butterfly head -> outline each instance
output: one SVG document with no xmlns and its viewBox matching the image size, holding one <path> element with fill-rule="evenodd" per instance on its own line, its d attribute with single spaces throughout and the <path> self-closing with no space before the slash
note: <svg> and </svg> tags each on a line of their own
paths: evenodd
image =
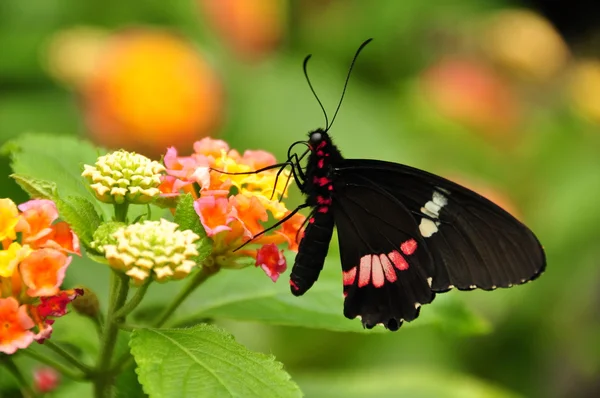
<svg viewBox="0 0 600 398">
<path fill-rule="evenodd" d="M 326 131 L 320 128 L 309 133 L 309 138 L 308 145 L 309 143 L 309 148 L 313 151 L 320 149 L 326 144 L 322 143 L 330 143 L 331 141 Z"/>
</svg>

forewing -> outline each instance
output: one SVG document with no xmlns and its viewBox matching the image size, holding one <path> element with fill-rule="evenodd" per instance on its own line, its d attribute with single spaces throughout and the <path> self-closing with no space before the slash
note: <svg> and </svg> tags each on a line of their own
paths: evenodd
<svg viewBox="0 0 600 398">
<path fill-rule="evenodd" d="M 433 273 L 432 260 L 428 253 L 424 240 L 418 232 L 418 226 L 409 211 L 400 203 L 373 189 L 348 185 L 344 180 L 339 180 L 335 183 L 332 209 L 338 233 L 343 274 L 345 302 L 344 307 L 344 315 L 351 319 L 360 316 L 365 327 L 370 328 L 378 324 L 382 324 L 391 330 L 397 330 L 403 322 L 415 319 L 419 313 L 419 307 L 432 301 L 434 297 L 430 284 Z"/>
<path fill-rule="evenodd" d="M 399 164 L 370 160 L 346 160 L 336 171 L 340 180 L 359 189 L 371 189 L 406 207 L 418 228 L 418 234 L 424 239 L 434 261 L 435 268 L 432 287 L 434 291 L 444 291 L 454 287 L 465 290 L 480 288 L 488 290 L 520 284 L 536 278 L 545 268 L 545 257 L 542 247 L 533 233 L 514 217 L 487 199 L 468 189 L 443 178 L 423 171 Z"/>
</svg>

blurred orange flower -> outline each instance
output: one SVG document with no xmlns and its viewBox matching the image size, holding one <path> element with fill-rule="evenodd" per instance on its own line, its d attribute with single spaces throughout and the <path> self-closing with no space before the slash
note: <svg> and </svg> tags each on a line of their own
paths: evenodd
<svg viewBox="0 0 600 398">
<path fill-rule="evenodd" d="M 112 36 L 103 47 L 101 61 L 84 88 L 84 94 L 88 123 L 96 141 L 110 147 L 119 147 L 137 151 L 149 155 L 161 153 L 169 144 L 187 148 L 199 137 L 214 133 L 220 118 L 223 104 L 219 79 L 199 51 L 190 43 L 176 35 L 165 31 L 145 29 L 133 29 Z"/>
<path fill-rule="evenodd" d="M 423 73 L 421 82 L 425 95 L 442 114 L 469 127 L 490 133 L 504 133 L 514 129 L 520 119 L 520 107 L 516 96 L 506 82 L 490 68 L 479 62 L 474 60 L 455 58 L 448 58 L 441 60 Z"/>
<path fill-rule="evenodd" d="M 570 75 L 570 92 L 574 107 L 579 114 L 589 120 L 600 125 L 600 60 L 594 59 L 579 60 L 572 69 Z"/>
<path fill-rule="evenodd" d="M 79 253 L 78 239 L 65 222 L 54 223 L 58 217 L 55 204 L 47 200 L 32 200 L 17 207 L 10 199 L 0 199 L 0 226 L 4 226 L 4 236 L 0 253 L 0 326 L 0 352 L 12 355 L 17 349 L 25 348 L 33 341 L 41 342 L 51 335 L 53 319 L 66 314 L 66 305 L 76 297 L 82 294 L 82 290 L 59 290 L 71 258 L 67 253 Z M 16 240 L 17 235 L 13 232 L 20 232 L 21 243 Z"/>
<path fill-rule="evenodd" d="M 569 52 L 566 44 L 550 22 L 540 15 L 528 10 L 511 9 L 513 10 L 504 10 L 493 15 L 481 37 L 483 48 L 494 61 L 503 66 L 513 73 L 532 80 L 545 81 L 556 75 L 567 63 Z"/>
<path fill-rule="evenodd" d="M 215 29 L 239 57 L 251 60 L 260 59 L 275 49 L 282 41 L 287 20 L 288 0 L 198 0 L 203 13 L 213 25 Z"/>
<path fill-rule="evenodd" d="M 290 250 L 297 250 L 296 234 L 306 218 L 298 213 L 283 223 L 271 233 L 265 233 L 258 236 L 265 228 L 262 224 L 269 219 L 269 213 L 276 220 L 282 220 L 291 213 L 278 198 L 286 195 L 286 181 L 290 173 L 284 170 L 277 179 L 278 168 L 257 173 L 251 173 L 257 169 L 274 165 L 276 161 L 273 155 L 264 151 L 247 151 L 242 155 L 232 149 L 223 141 L 206 138 L 193 144 L 195 151 L 191 156 L 181 157 L 174 148 L 169 148 L 164 158 L 167 174 L 161 187 L 165 196 L 171 196 L 179 190 L 191 193 L 195 198 L 194 207 L 207 233 L 213 240 L 213 258 L 218 266 L 226 268 L 240 268 L 251 264 L 243 259 L 256 259 L 260 250 L 250 249 L 250 245 L 237 249 L 251 239 L 251 244 L 263 246 L 287 243 Z M 285 271 L 285 264 L 275 267 L 263 267 L 271 279 L 276 280 L 275 273 Z M 231 175 L 225 173 L 249 173 Z M 285 263 L 285 257 L 280 260 Z"/>
</svg>

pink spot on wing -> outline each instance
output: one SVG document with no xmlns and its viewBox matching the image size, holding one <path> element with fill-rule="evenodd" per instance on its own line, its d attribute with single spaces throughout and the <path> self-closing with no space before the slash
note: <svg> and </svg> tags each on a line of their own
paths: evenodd
<svg viewBox="0 0 600 398">
<path fill-rule="evenodd" d="M 390 260 L 386 254 L 381 254 L 380 257 L 381 264 L 386 278 L 389 282 L 393 283 L 397 280 L 397 276 L 392 264 Z"/>
<path fill-rule="evenodd" d="M 396 268 L 401 271 L 407 270 L 409 268 L 409 264 L 407 262 L 404 258 L 398 251 L 394 250 L 388 255 L 390 259 L 393 263 Z"/>
<path fill-rule="evenodd" d="M 323 213 L 327 213 L 329 210 L 330 209 L 326 206 L 321 206 L 323 207 L 319 207 L 318 212 Z"/>
<path fill-rule="evenodd" d="M 344 271 L 343 274 L 343 284 L 346 285 L 351 285 L 354 283 L 356 276 L 357 271 L 357 267 L 356 266 L 354 267 L 348 271 Z"/>
<path fill-rule="evenodd" d="M 369 284 L 371 275 L 371 265 L 372 255 L 369 254 L 362 257 L 360 261 L 359 270 L 359 276 L 358 287 L 363 287 Z"/>
<path fill-rule="evenodd" d="M 402 252 L 406 255 L 412 255 L 415 251 L 417 247 L 417 243 L 413 238 L 402 243 L 400 247 Z"/>
<path fill-rule="evenodd" d="M 371 269 L 372 273 L 372 283 L 377 289 L 383 286 L 385 282 L 384 272 L 382 266 L 379 256 L 373 254 L 372 259 L 372 265 Z"/>
<path fill-rule="evenodd" d="M 333 190 L 333 186 L 331 185 L 329 185 L 328 188 L 329 191 L 332 191 Z"/>
<path fill-rule="evenodd" d="M 319 159 L 318 162 L 318 168 L 323 168 L 324 166 L 324 159 Z"/>
<path fill-rule="evenodd" d="M 314 223 L 315 220 L 314 217 L 312 217 L 309 219 L 309 223 L 312 223 L 310 224 Z"/>
</svg>

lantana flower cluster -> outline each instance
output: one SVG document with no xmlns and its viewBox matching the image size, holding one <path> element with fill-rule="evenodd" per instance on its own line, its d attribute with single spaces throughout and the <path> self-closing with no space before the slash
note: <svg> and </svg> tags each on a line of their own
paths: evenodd
<svg viewBox="0 0 600 398">
<path fill-rule="evenodd" d="M 169 148 L 164 158 L 166 173 L 160 188 L 164 196 L 176 196 L 182 193 L 190 193 L 195 197 L 194 207 L 208 235 L 213 241 L 212 258 L 216 266 L 226 268 L 242 268 L 254 262 L 256 266 L 260 266 L 274 282 L 286 268 L 286 261 L 277 245 L 286 243 L 290 250 L 297 250 L 298 245 L 296 236 L 305 219 L 302 215 L 296 214 L 273 231 L 254 237 L 265 229 L 264 223 L 269 220 L 269 213 L 276 222 L 291 213 L 279 199 L 287 196 L 286 187 L 290 171 L 283 170 L 277 179 L 278 168 L 257 173 L 248 173 L 275 164 L 277 159 L 271 154 L 263 150 L 246 151 L 241 155 L 224 141 L 210 138 L 205 138 L 194 143 L 194 152 L 189 156 L 179 156 L 175 148 Z"/>
<path fill-rule="evenodd" d="M 190 230 L 178 230 L 179 226 L 175 223 L 162 219 L 158 221 L 146 221 L 129 225 L 119 229 L 113 234 L 114 244 L 105 245 L 104 249 L 106 257 L 113 268 L 121 271 L 130 277 L 134 284 L 141 285 L 150 277 L 159 282 L 165 282 L 169 280 L 177 280 L 185 278 L 197 265 L 193 258 L 199 254 L 195 242 L 201 238 Z"/>
<path fill-rule="evenodd" d="M 58 210 L 51 200 L 31 200 L 18 206 L 9 199 L 0 199 L 0 241 L 2 245 L 0 252 L 0 353 L 12 354 L 18 349 L 26 348 L 34 341 L 42 342 L 51 336 L 53 320 L 67 313 L 67 304 L 83 292 L 79 289 L 60 290 L 67 269 L 72 259 L 71 254 L 80 254 L 79 241 L 66 222 L 55 222 L 58 218 Z"/>
</svg>

